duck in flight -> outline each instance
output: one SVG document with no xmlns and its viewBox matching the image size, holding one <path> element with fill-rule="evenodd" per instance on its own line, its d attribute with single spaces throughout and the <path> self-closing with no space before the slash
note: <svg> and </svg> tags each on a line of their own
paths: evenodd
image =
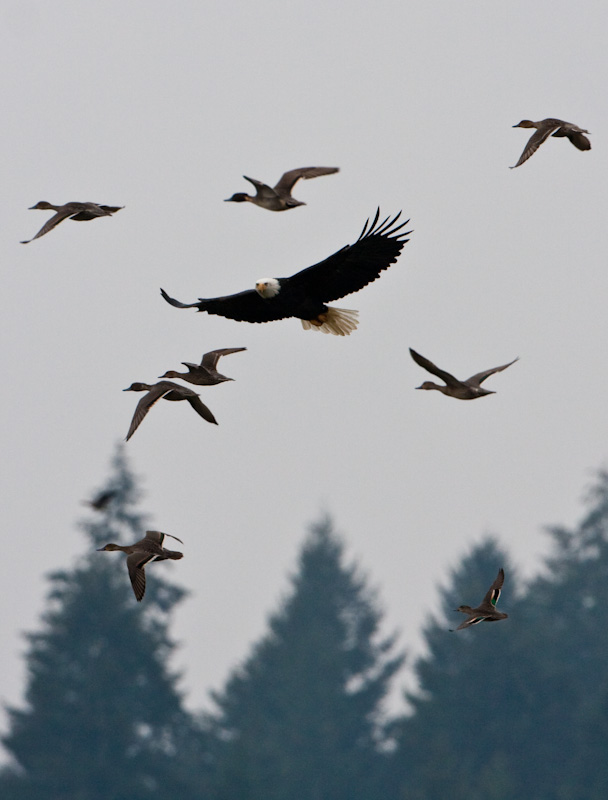
<svg viewBox="0 0 608 800">
<path fill-rule="evenodd" d="M 168 303 L 178 308 L 192 308 L 239 321 L 261 323 L 293 317 L 299 318 L 305 330 L 311 329 L 336 335 L 349 335 L 357 326 L 358 311 L 333 307 L 326 304 L 359 290 L 379 277 L 381 272 L 396 262 L 410 231 L 401 231 L 408 221 L 397 224 L 401 211 L 393 219 L 387 218 L 379 222 L 379 208 L 370 226 L 368 219 L 357 241 L 351 245 L 347 245 L 326 259 L 287 278 L 264 278 L 257 281 L 255 288 L 231 295 L 207 299 L 200 298 L 198 302 L 186 304 L 172 298 L 161 288 L 161 294 Z"/>
<path fill-rule="evenodd" d="M 44 235 L 49 232 L 61 222 L 68 218 L 78 221 L 86 221 L 103 216 L 109 216 L 125 207 L 116 207 L 87 202 L 70 202 L 60 206 L 54 205 L 45 201 L 40 201 L 29 209 L 52 210 L 56 212 L 43 226 L 32 239 L 23 241 L 21 243 L 28 243 Z"/>
<path fill-rule="evenodd" d="M 498 611 L 496 607 L 504 581 L 504 569 L 500 567 L 497 577 L 477 608 L 472 608 L 466 605 L 461 605 L 455 610 L 465 614 L 469 617 L 454 630 L 460 630 L 485 621 L 491 622 L 506 619 L 508 614 Z M 449 632 L 453 632 L 452 628 Z"/>
<path fill-rule="evenodd" d="M 177 378 L 196 385 L 215 385 L 222 382 L 235 380 L 219 373 L 216 368 L 220 357 L 247 350 L 243 347 L 238 348 L 225 348 L 212 351 L 204 354 L 200 364 L 196 364 L 188 362 L 180 362 L 189 369 L 187 373 L 182 373 L 172 370 L 167 371 L 161 378 Z"/>
<path fill-rule="evenodd" d="M 488 377 L 495 373 L 506 369 L 518 360 L 517 358 L 507 364 L 480 372 L 463 381 L 459 380 L 449 373 L 439 368 L 429 360 L 409 347 L 411 356 L 418 365 L 443 380 L 446 385 L 438 385 L 431 381 L 425 381 L 416 389 L 425 390 L 437 390 L 448 396 L 464 400 L 469 400 L 495 393 L 494 391 L 484 389 L 481 385 Z"/>
<path fill-rule="evenodd" d="M 337 173 L 340 169 L 336 167 L 306 167 L 294 169 L 285 173 L 273 188 L 258 180 L 243 176 L 248 181 L 256 188 L 256 196 L 251 196 L 243 192 L 234 194 L 225 202 L 249 202 L 271 211 L 282 211 L 307 204 L 292 197 L 291 191 L 299 179 L 310 179 L 325 175 Z"/>
<path fill-rule="evenodd" d="M 163 542 L 167 535 L 183 544 L 182 540 L 175 536 L 158 531 L 147 531 L 144 538 L 131 545 L 120 545 L 113 543 L 108 543 L 97 551 L 120 551 L 127 554 L 126 562 L 131 583 L 137 601 L 140 602 L 144 596 L 146 587 L 145 566 L 153 561 L 168 560 L 180 560 L 183 556 L 183 552 L 173 551 L 163 548 Z"/>
<path fill-rule="evenodd" d="M 106 490 L 98 493 L 96 497 L 91 500 L 81 501 L 86 505 L 99 512 L 104 511 L 118 494 L 118 490 Z"/>
<path fill-rule="evenodd" d="M 207 421 L 213 424 L 218 424 L 211 411 L 202 402 L 198 394 L 192 390 L 169 381 L 160 381 L 153 385 L 135 381 L 130 387 L 122 391 L 148 392 L 139 402 L 133 416 L 130 427 L 125 440 L 129 440 L 135 432 L 152 406 L 161 398 L 171 401 L 188 401 L 194 410 Z"/>
<path fill-rule="evenodd" d="M 588 131 L 568 122 L 554 118 L 548 118 L 540 121 L 523 120 L 512 127 L 531 128 L 536 129 L 528 141 L 518 162 L 511 169 L 518 167 L 530 158 L 540 146 L 550 135 L 554 137 L 567 137 L 574 146 L 583 151 L 592 149 L 589 139 L 583 134 L 588 134 Z"/>
</svg>

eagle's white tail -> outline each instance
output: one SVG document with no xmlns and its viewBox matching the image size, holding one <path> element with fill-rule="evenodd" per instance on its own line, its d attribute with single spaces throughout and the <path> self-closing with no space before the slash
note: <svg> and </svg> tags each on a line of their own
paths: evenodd
<svg viewBox="0 0 608 800">
<path fill-rule="evenodd" d="M 303 328 L 306 330 L 310 329 L 341 336 L 348 335 L 357 328 L 359 311 L 332 307 L 328 307 L 326 312 L 322 313 L 319 317 L 313 320 L 301 320 Z"/>
</svg>

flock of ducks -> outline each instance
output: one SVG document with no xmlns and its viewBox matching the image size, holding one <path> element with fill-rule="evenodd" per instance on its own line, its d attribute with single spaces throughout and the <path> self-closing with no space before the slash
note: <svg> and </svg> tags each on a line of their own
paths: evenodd
<svg viewBox="0 0 608 800">
<path fill-rule="evenodd" d="M 380 273 L 396 261 L 411 231 L 403 231 L 409 220 L 397 224 L 401 213 L 381 220 L 379 208 L 372 221 L 368 219 L 358 239 L 351 245 L 346 245 L 326 259 L 287 278 L 263 278 L 257 281 L 254 288 L 236 294 L 184 303 L 174 299 L 161 288 L 161 295 L 169 304 L 180 309 L 192 308 L 239 321 L 262 323 L 293 317 L 300 319 L 304 329 L 344 336 L 356 329 L 358 312 L 326 305 L 358 290 L 380 277 Z M 217 349 L 204 354 L 200 363 L 182 362 L 188 372 L 166 371 L 155 385 L 136 381 L 123 391 L 146 392 L 137 405 L 126 438 L 131 438 L 151 408 L 158 400 L 185 401 L 207 422 L 217 424 L 216 418 L 194 390 L 166 379 L 175 378 L 197 386 L 209 386 L 232 380 L 216 371 L 220 357 L 247 350 L 240 347 Z M 291 193 L 297 181 L 338 173 L 338 167 L 306 167 L 286 171 L 274 187 L 243 175 L 256 188 L 256 194 L 236 193 L 225 202 L 248 202 L 270 211 L 284 211 L 306 204 L 293 197 Z M 145 566 L 154 561 L 182 559 L 183 553 L 167 549 L 162 545 L 167 535 L 183 544 L 179 538 L 159 531 L 147 531 L 142 539 L 131 545 L 106 544 L 100 551 L 121 551 L 127 555 L 127 568 L 136 599 L 141 602 L 146 592 Z M 420 367 L 444 381 L 443 386 L 426 380 L 417 389 L 438 391 L 454 399 L 471 400 L 495 393 L 482 387 L 482 383 L 493 374 L 505 370 L 518 360 L 479 372 L 465 380 L 459 380 L 411 348 L 411 357 Z M 566 138 L 581 151 L 591 149 L 587 130 L 559 119 L 550 118 L 537 122 L 524 120 L 512 127 L 535 128 L 514 169 L 528 160 L 549 136 Z M 56 212 L 28 243 L 46 234 L 66 218 L 85 222 L 98 217 L 109 216 L 124 208 L 93 203 L 70 202 L 60 207 L 42 200 L 31 208 Z M 467 615 L 467 619 L 454 630 L 461 630 L 482 622 L 499 621 L 509 616 L 496 608 L 505 577 L 502 567 L 478 608 L 462 605 L 455 610 Z M 96 511 L 103 511 L 115 497 L 115 491 L 106 491 L 87 503 Z"/>
</svg>

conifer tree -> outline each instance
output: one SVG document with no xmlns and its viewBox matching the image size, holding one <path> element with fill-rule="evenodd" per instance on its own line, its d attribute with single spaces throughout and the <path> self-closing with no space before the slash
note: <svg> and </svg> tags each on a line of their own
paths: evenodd
<svg viewBox="0 0 608 800">
<path fill-rule="evenodd" d="M 283 800 L 290 797 L 300 800 L 362 800 L 382 796 L 376 783 L 385 756 L 380 752 L 387 739 L 381 704 L 392 678 L 403 662 L 403 655 L 394 655 L 394 637 L 379 639 L 381 616 L 375 598 L 355 568 L 344 566 L 343 545 L 333 533 L 328 520 L 316 525 L 303 546 L 290 594 L 269 622 L 269 632 L 256 646 L 244 665 L 232 674 L 223 692 L 214 696 L 220 710 L 215 720 L 215 732 L 218 744 L 219 800 Z"/>
<path fill-rule="evenodd" d="M 448 796 L 453 800 L 510 800 L 514 797 L 502 756 L 501 744 L 505 735 L 505 713 L 511 710 L 510 686 L 503 679 L 513 636 L 513 612 L 516 578 L 506 555 L 494 540 L 489 539 L 473 549 L 452 574 L 450 585 L 441 591 L 443 618 L 431 618 L 424 630 L 428 651 L 415 665 L 420 689 L 407 696 L 412 712 L 402 722 L 398 745 L 392 757 L 394 770 L 400 776 L 393 788 L 396 796 L 410 800 L 430 800 Z M 510 619 L 493 623 L 480 623 L 468 629 L 449 632 L 465 619 L 454 611 L 461 604 L 476 606 L 482 600 L 501 566 L 505 568 L 506 576 L 500 607 L 510 615 Z"/>
<path fill-rule="evenodd" d="M 507 574 L 501 606 L 510 616 L 505 622 L 478 625 L 468 632 L 447 633 L 446 624 L 433 619 L 425 632 L 430 653 L 416 664 L 421 689 L 409 697 L 414 712 L 402 721 L 393 764 L 394 794 L 402 800 L 431 800 L 449 795 L 450 800 L 513 800 L 599 800 L 608 797 L 608 655 L 605 632 L 608 628 L 608 474 L 602 472 L 589 497 L 589 511 L 574 530 L 552 527 L 553 550 L 540 577 L 531 582 L 521 596 L 513 597 L 514 577 L 505 557 L 491 541 L 474 550 L 454 575 L 454 585 L 443 594 L 446 615 L 465 598 L 483 597 L 482 579 L 490 582 L 498 566 L 504 565 Z M 477 587 L 464 589 L 462 581 L 478 580 Z"/>
<path fill-rule="evenodd" d="M 200 776 L 188 775 L 183 760 L 183 742 L 193 734 L 191 722 L 182 709 L 175 676 L 166 666 L 173 647 L 166 628 L 170 614 L 185 592 L 165 581 L 158 570 L 149 585 L 144 604 L 135 602 L 124 564 L 93 550 L 109 541 L 128 543 L 143 536 L 143 517 L 131 507 L 139 494 L 120 448 L 115 458 L 113 474 L 104 490 L 113 492 L 112 499 L 94 521 L 82 524 L 92 551 L 74 567 L 50 575 L 51 588 L 41 630 L 28 636 L 26 708 L 9 708 L 10 729 L 3 742 L 15 762 L 0 775 L 0 796 L 18 800 L 124 800 L 203 797 L 192 785 L 200 785 Z"/>
<path fill-rule="evenodd" d="M 532 702 L 534 715 L 545 733 L 536 744 L 532 757 L 544 759 L 545 770 L 544 790 L 556 798 L 599 800 L 608 796 L 608 650 L 606 635 L 608 628 L 608 473 L 601 470 L 587 497 L 588 511 L 574 531 L 558 526 L 548 528 L 554 544 L 553 553 L 547 562 L 548 572 L 530 586 L 530 596 L 535 599 L 535 613 L 546 621 L 533 652 L 539 658 L 535 665 L 540 675 Z M 538 779 L 538 766 L 529 758 L 525 777 L 533 786 Z"/>
</svg>

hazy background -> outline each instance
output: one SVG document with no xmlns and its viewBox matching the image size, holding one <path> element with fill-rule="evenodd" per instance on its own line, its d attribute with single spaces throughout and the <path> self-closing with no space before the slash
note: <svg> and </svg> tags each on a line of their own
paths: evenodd
<svg viewBox="0 0 608 800">
<path fill-rule="evenodd" d="M 183 538 L 185 557 L 170 575 L 193 592 L 174 622 L 189 707 L 201 707 L 265 628 L 266 617 L 282 597 L 307 525 L 328 511 L 383 598 L 389 628 L 398 627 L 410 652 L 420 648 L 419 628 L 437 604 L 436 587 L 472 542 L 489 532 L 497 533 L 527 577 L 535 573 L 547 546 L 542 526 L 576 521 L 584 488 L 606 457 L 606 169 L 606 2 L 373 2 L 156 2 L 13 2 L 0 9 L 1 75 L 4 116 L 1 201 L 3 289 L 0 298 L 5 386 L 1 396 L 3 557 L 0 561 L 2 700 L 18 704 L 24 684 L 23 631 L 37 628 L 47 589 L 46 572 L 71 565 L 86 545 L 75 523 L 89 512 L 79 503 L 105 481 L 116 443 L 124 437 L 139 395 L 120 392 L 134 380 L 152 382 L 166 370 L 220 347 L 248 347 L 219 364 L 236 382 L 200 390 L 220 426 L 204 424 L 185 404 L 158 403 L 125 449 L 142 482 L 151 525 Z M 304 331 L 296 319 L 258 326 L 173 309 L 160 299 L 159 286 L 183 301 L 244 290 L 262 276 L 288 276 L 353 242 L 378 205 L 386 215 L 402 210 L 414 231 L 399 260 L 375 284 L 335 305 L 360 310 L 360 327 L 345 339 Z M 248 191 L 243 173 L 273 184 L 285 170 L 307 165 L 340 166 L 341 173 L 298 184 L 293 194 L 309 204 L 281 215 L 221 201 L 236 191 Z M 413 389 L 428 377 L 408 356 L 409 345 L 462 378 L 520 356 L 522 360 L 486 383 L 499 394 L 469 404 Z M 530 132 L 510 127 L 521 119 L 558 116 L 590 130 L 593 150 L 582 154 L 564 140 L 551 139 L 522 168 L 512 171 Z M 49 235 L 23 247 L 49 217 L 27 208 L 41 199 L 60 204 L 74 199 L 127 207 L 114 217 L 77 225 L 68 220 Z"/>
</svg>

